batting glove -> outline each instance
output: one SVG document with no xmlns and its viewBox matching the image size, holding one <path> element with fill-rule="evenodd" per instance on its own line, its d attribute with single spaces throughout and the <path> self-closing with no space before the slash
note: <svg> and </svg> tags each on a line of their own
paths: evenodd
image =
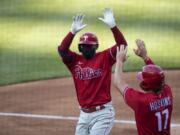
<svg viewBox="0 0 180 135">
<path fill-rule="evenodd" d="M 75 34 L 79 31 L 85 27 L 86 27 L 86 24 L 83 24 L 84 15 L 80 14 L 76 14 L 78 15 L 73 16 L 73 21 L 71 26 L 71 30 L 70 30 L 72 34 Z"/>
<path fill-rule="evenodd" d="M 98 19 L 102 21 L 109 26 L 111 28 L 115 27 L 116 25 L 114 17 L 113 12 L 110 8 L 106 8 L 103 10 L 103 14 L 104 18 L 99 17 L 101 18 Z"/>
</svg>

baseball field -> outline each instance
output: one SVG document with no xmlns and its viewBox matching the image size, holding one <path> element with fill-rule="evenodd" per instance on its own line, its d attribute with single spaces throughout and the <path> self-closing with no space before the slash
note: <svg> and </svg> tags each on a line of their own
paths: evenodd
<svg viewBox="0 0 180 135">
<path fill-rule="evenodd" d="M 75 92 L 72 78 L 61 78 L 55 79 L 42 81 L 38 81 L 0 87 L 0 100 L 1 98 L 0 107 L 0 135 L 73 135 L 75 131 L 75 128 L 79 113 L 79 110 Z M 122 96 L 118 92 L 112 85 L 112 100 L 115 108 L 116 114 L 115 118 L 116 120 L 110 135 L 137 135 L 136 127 L 134 123 L 134 116 L 133 112 L 124 102 Z M 180 70 L 175 70 L 173 71 L 166 71 L 166 81 L 173 87 L 174 103 L 174 108 L 172 116 L 172 127 L 171 129 L 172 135 L 180 135 L 180 95 L 179 91 L 180 85 L 178 81 L 178 77 L 180 76 Z M 137 84 L 133 76 L 135 76 L 135 72 L 129 72 L 125 74 L 125 79 L 134 87 L 138 88 Z"/>
<path fill-rule="evenodd" d="M 102 11 L 105 7 L 109 7 L 113 9 L 117 25 L 123 33 L 129 45 L 128 60 L 125 64 L 124 70 L 126 71 L 126 79 L 133 87 L 139 88 L 135 79 L 135 72 L 141 69 L 143 62 L 133 54 L 132 48 L 135 48 L 135 39 L 140 38 L 145 41 L 149 56 L 159 65 L 165 70 L 167 83 L 172 87 L 174 98 L 174 107 L 172 119 L 172 135 L 180 135 L 180 95 L 178 90 L 180 89 L 179 79 L 180 73 L 180 45 L 179 47 L 180 39 L 179 37 L 180 33 L 180 0 L 150 0 L 152 1 L 138 0 L 134 1 L 130 0 L 120 0 L 116 1 L 112 0 L 101 0 L 97 1 L 91 0 L 55 0 L 51 1 L 47 0 L 1 0 L 0 3 L 0 102 L 0 135 L 70 135 L 74 134 L 76 123 L 78 118 L 79 110 L 73 81 L 69 72 L 58 56 L 57 47 L 66 34 L 69 32 L 72 21 L 72 16 L 78 13 L 86 14 L 84 22 L 88 26 L 77 34 L 72 43 L 71 49 L 78 52 L 77 44 L 81 34 L 88 31 L 93 32 L 97 35 L 100 44 L 98 50 L 101 51 L 111 46 L 115 43 L 111 32 L 108 27 L 97 19 L 102 16 Z M 114 106 L 116 110 L 116 119 L 115 124 L 110 135 L 119 135 L 117 134 L 132 135 L 137 134 L 134 120 L 133 111 L 125 105 L 122 97 L 112 85 L 112 98 Z"/>
</svg>

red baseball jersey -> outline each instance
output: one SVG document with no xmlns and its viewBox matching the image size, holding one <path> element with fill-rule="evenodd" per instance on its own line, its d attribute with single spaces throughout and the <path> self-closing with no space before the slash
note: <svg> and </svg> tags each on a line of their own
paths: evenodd
<svg viewBox="0 0 180 135">
<path fill-rule="evenodd" d="M 170 127 L 171 117 L 173 106 L 173 98 L 171 90 L 171 88 L 167 85 L 166 84 L 162 91 L 158 94 L 152 93 L 146 93 L 135 90 L 134 89 L 127 86 L 125 89 L 124 94 L 124 99 L 127 104 L 134 110 L 135 114 L 136 124 L 138 132 L 139 135 L 170 135 Z"/>
<path fill-rule="evenodd" d="M 84 108 L 90 108 L 99 105 L 104 104 L 110 101 L 111 101 L 110 89 L 111 77 L 111 70 L 112 66 L 115 62 L 115 58 L 111 55 L 111 49 L 108 49 L 101 52 L 95 54 L 95 55 L 92 59 L 88 60 L 83 57 L 83 56 L 78 54 L 74 52 L 69 52 L 69 55 L 73 56 L 73 61 L 70 62 L 68 61 L 63 60 L 65 64 L 66 64 L 72 75 L 74 80 L 76 91 L 77 96 L 80 106 Z M 115 46 L 111 48 L 115 48 L 117 46 Z"/>
</svg>

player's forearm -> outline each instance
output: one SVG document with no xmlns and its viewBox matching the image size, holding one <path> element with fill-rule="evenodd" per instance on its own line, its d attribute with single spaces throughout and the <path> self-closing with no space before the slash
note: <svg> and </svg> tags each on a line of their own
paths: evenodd
<svg viewBox="0 0 180 135">
<path fill-rule="evenodd" d="M 150 57 L 147 56 L 144 58 L 143 59 L 146 65 L 153 64 L 154 64 L 154 63 Z"/>
<path fill-rule="evenodd" d="M 71 44 L 73 40 L 74 36 L 74 33 L 73 35 L 70 31 L 66 36 L 58 47 L 58 51 L 61 52 L 63 52 L 68 51 Z"/>
<path fill-rule="evenodd" d="M 111 30 L 115 39 L 117 45 L 121 45 L 122 44 L 127 45 L 127 43 L 123 35 L 120 30 L 119 30 L 117 26 L 114 26 L 116 27 L 111 28 Z"/>
<path fill-rule="evenodd" d="M 123 62 L 119 61 L 117 61 L 115 68 L 114 78 L 114 82 L 115 86 L 119 89 L 120 93 L 123 94 L 123 91 L 122 86 L 124 85 L 123 74 Z"/>
</svg>

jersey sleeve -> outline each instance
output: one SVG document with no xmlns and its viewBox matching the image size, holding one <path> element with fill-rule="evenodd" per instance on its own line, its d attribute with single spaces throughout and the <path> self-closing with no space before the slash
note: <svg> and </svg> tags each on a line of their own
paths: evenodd
<svg viewBox="0 0 180 135">
<path fill-rule="evenodd" d="M 125 39 L 123 34 L 122 33 L 118 28 L 119 27 L 114 26 L 116 27 L 111 28 L 111 30 L 112 32 L 117 45 L 118 45 L 122 44 L 127 45 L 127 43 Z"/>
<path fill-rule="evenodd" d="M 147 66 L 148 65 L 153 64 L 154 66 L 154 63 L 151 58 L 150 59 L 149 57 L 145 59 L 144 62 Z"/>
<path fill-rule="evenodd" d="M 58 52 L 62 59 L 64 63 L 68 66 L 69 66 L 75 61 L 76 57 L 76 53 L 71 51 L 69 50 L 71 49 L 69 49 L 74 37 L 74 36 L 70 31 L 64 38 L 61 43 L 58 47 Z"/>
<path fill-rule="evenodd" d="M 110 60 L 114 61 L 116 58 L 116 50 L 117 46 L 123 45 L 127 45 L 127 43 L 125 39 L 123 34 L 122 33 L 118 28 L 119 27 L 115 27 L 111 28 L 111 30 L 113 34 L 116 44 L 111 47 L 110 50 L 109 54 L 110 58 Z"/>
<path fill-rule="evenodd" d="M 69 67 L 73 66 L 76 61 L 77 58 L 77 54 L 74 52 L 71 51 L 70 50 L 64 53 L 63 55 L 65 55 L 65 57 L 62 57 L 62 60 L 65 65 L 67 65 Z M 62 54 L 61 55 L 62 55 Z"/>
<path fill-rule="evenodd" d="M 111 48 L 113 47 L 107 49 L 101 52 L 106 54 L 106 58 L 110 64 L 111 66 L 116 62 L 116 58 L 113 54 Z M 115 47 L 117 46 L 112 46 Z"/>
<path fill-rule="evenodd" d="M 138 110 L 141 106 L 141 101 L 145 100 L 143 98 L 143 96 L 144 98 L 143 93 L 133 89 L 134 88 L 131 88 L 128 86 L 126 87 L 125 88 L 123 95 L 125 101 L 127 105 L 131 107 L 134 111 L 138 111 Z"/>
</svg>

